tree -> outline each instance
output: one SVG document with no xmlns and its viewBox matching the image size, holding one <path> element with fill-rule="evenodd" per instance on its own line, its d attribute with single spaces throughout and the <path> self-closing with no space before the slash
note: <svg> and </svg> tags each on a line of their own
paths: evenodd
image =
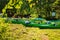
<svg viewBox="0 0 60 40">
<path fill-rule="evenodd" d="M 2 14 L 2 10 L 9 1 L 10 0 L 0 0 L 0 11 Z"/>
<path fill-rule="evenodd" d="M 13 16 L 20 16 L 18 15 L 22 16 L 20 15 L 26 15 L 30 14 L 32 17 L 36 17 L 49 18 L 49 19 L 53 17 L 51 15 L 53 10 L 58 11 L 56 9 L 59 7 L 55 7 L 59 5 L 60 5 L 59 0 L 10 0 L 8 4 L 4 7 L 3 12 L 4 13 L 6 13 L 6 9 L 10 9 L 9 8 L 14 10 L 15 11 L 17 12 L 13 14 L 15 15 Z M 39 16 L 34 16 L 34 15 L 38 15 Z M 57 14 L 58 14 L 58 13 L 57 12 Z"/>
</svg>

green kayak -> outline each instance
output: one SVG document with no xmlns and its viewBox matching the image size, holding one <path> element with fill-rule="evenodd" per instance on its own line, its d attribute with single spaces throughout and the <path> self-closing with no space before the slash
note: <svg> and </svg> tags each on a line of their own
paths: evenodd
<svg viewBox="0 0 60 40">
<path fill-rule="evenodd" d="M 45 21 L 47 20 L 40 18 L 37 18 L 30 20 L 18 19 L 13 19 L 10 21 L 14 24 L 22 24 L 26 26 L 27 27 L 38 27 L 44 29 L 44 28 L 48 28 L 51 29 L 49 28 L 54 29 L 59 29 L 60 28 L 60 24 L 58 25 L 57 23 L 49 21 Z"/>
</svg>

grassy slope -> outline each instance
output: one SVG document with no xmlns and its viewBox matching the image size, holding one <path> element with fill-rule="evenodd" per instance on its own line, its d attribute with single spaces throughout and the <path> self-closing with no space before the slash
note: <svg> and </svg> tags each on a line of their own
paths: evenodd
<svg viewBox="0 0 60 40">
<path fill-rule="evenodd" d="M 30 27 L 26 27 L 20 24 L 21 25 L 17 24 L 10 24 L 9 27 L 7 34 L 11 36 L 8 37 L 14 37 L 13 40 L 60 40 L 60 29 L 42 29 Z"/>
</svg>

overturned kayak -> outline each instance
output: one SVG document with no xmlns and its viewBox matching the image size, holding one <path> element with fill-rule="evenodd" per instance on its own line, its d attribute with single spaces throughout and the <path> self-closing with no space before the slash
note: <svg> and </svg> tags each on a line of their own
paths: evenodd
<svg viewBox="0 0 60 40">
<path fill-rule="evenodd" d="M 32 19 L 33 20 L 13 19 L 11 21 L 13 24 L 22 24 L 25 25 L 26 27 L 38 27 L 44 29 L 48 28 L 48 29 L 60 29 L 60 24 L 58 24 L 54 22 L 51 22 L 51 21 L 47 21 L 45 19 L 37 18 L 36 19 Z M 46 22 L 45 21 L 46 21 Z"/>
<path fill-rule="evenodd" d="M 38 27 L 43 29 L 45 28 L 48 29 L 46 28 L 53 29 L 59 29 L 60 27 L 60 26 L 53 24 L 41 24 L 32 23 L 28 24 L 22 24 L 28 27 Z"/>
</svg>

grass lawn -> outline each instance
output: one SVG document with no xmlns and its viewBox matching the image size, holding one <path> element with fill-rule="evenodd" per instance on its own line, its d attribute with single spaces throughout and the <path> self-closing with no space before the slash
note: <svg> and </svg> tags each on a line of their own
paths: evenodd
<svg viewBox="0 0 60 40">
<path fill-rule="evenodd" d="M 9 24 L 9 26 L 7 34 L 11 36 L 8 37 L 14 37 L 13 40 L 15 39 L 16 40 L 60 40 L 60 29 L 42 29 L 31 27 L 26 27 L 20 24 Z"/>
</svg>

